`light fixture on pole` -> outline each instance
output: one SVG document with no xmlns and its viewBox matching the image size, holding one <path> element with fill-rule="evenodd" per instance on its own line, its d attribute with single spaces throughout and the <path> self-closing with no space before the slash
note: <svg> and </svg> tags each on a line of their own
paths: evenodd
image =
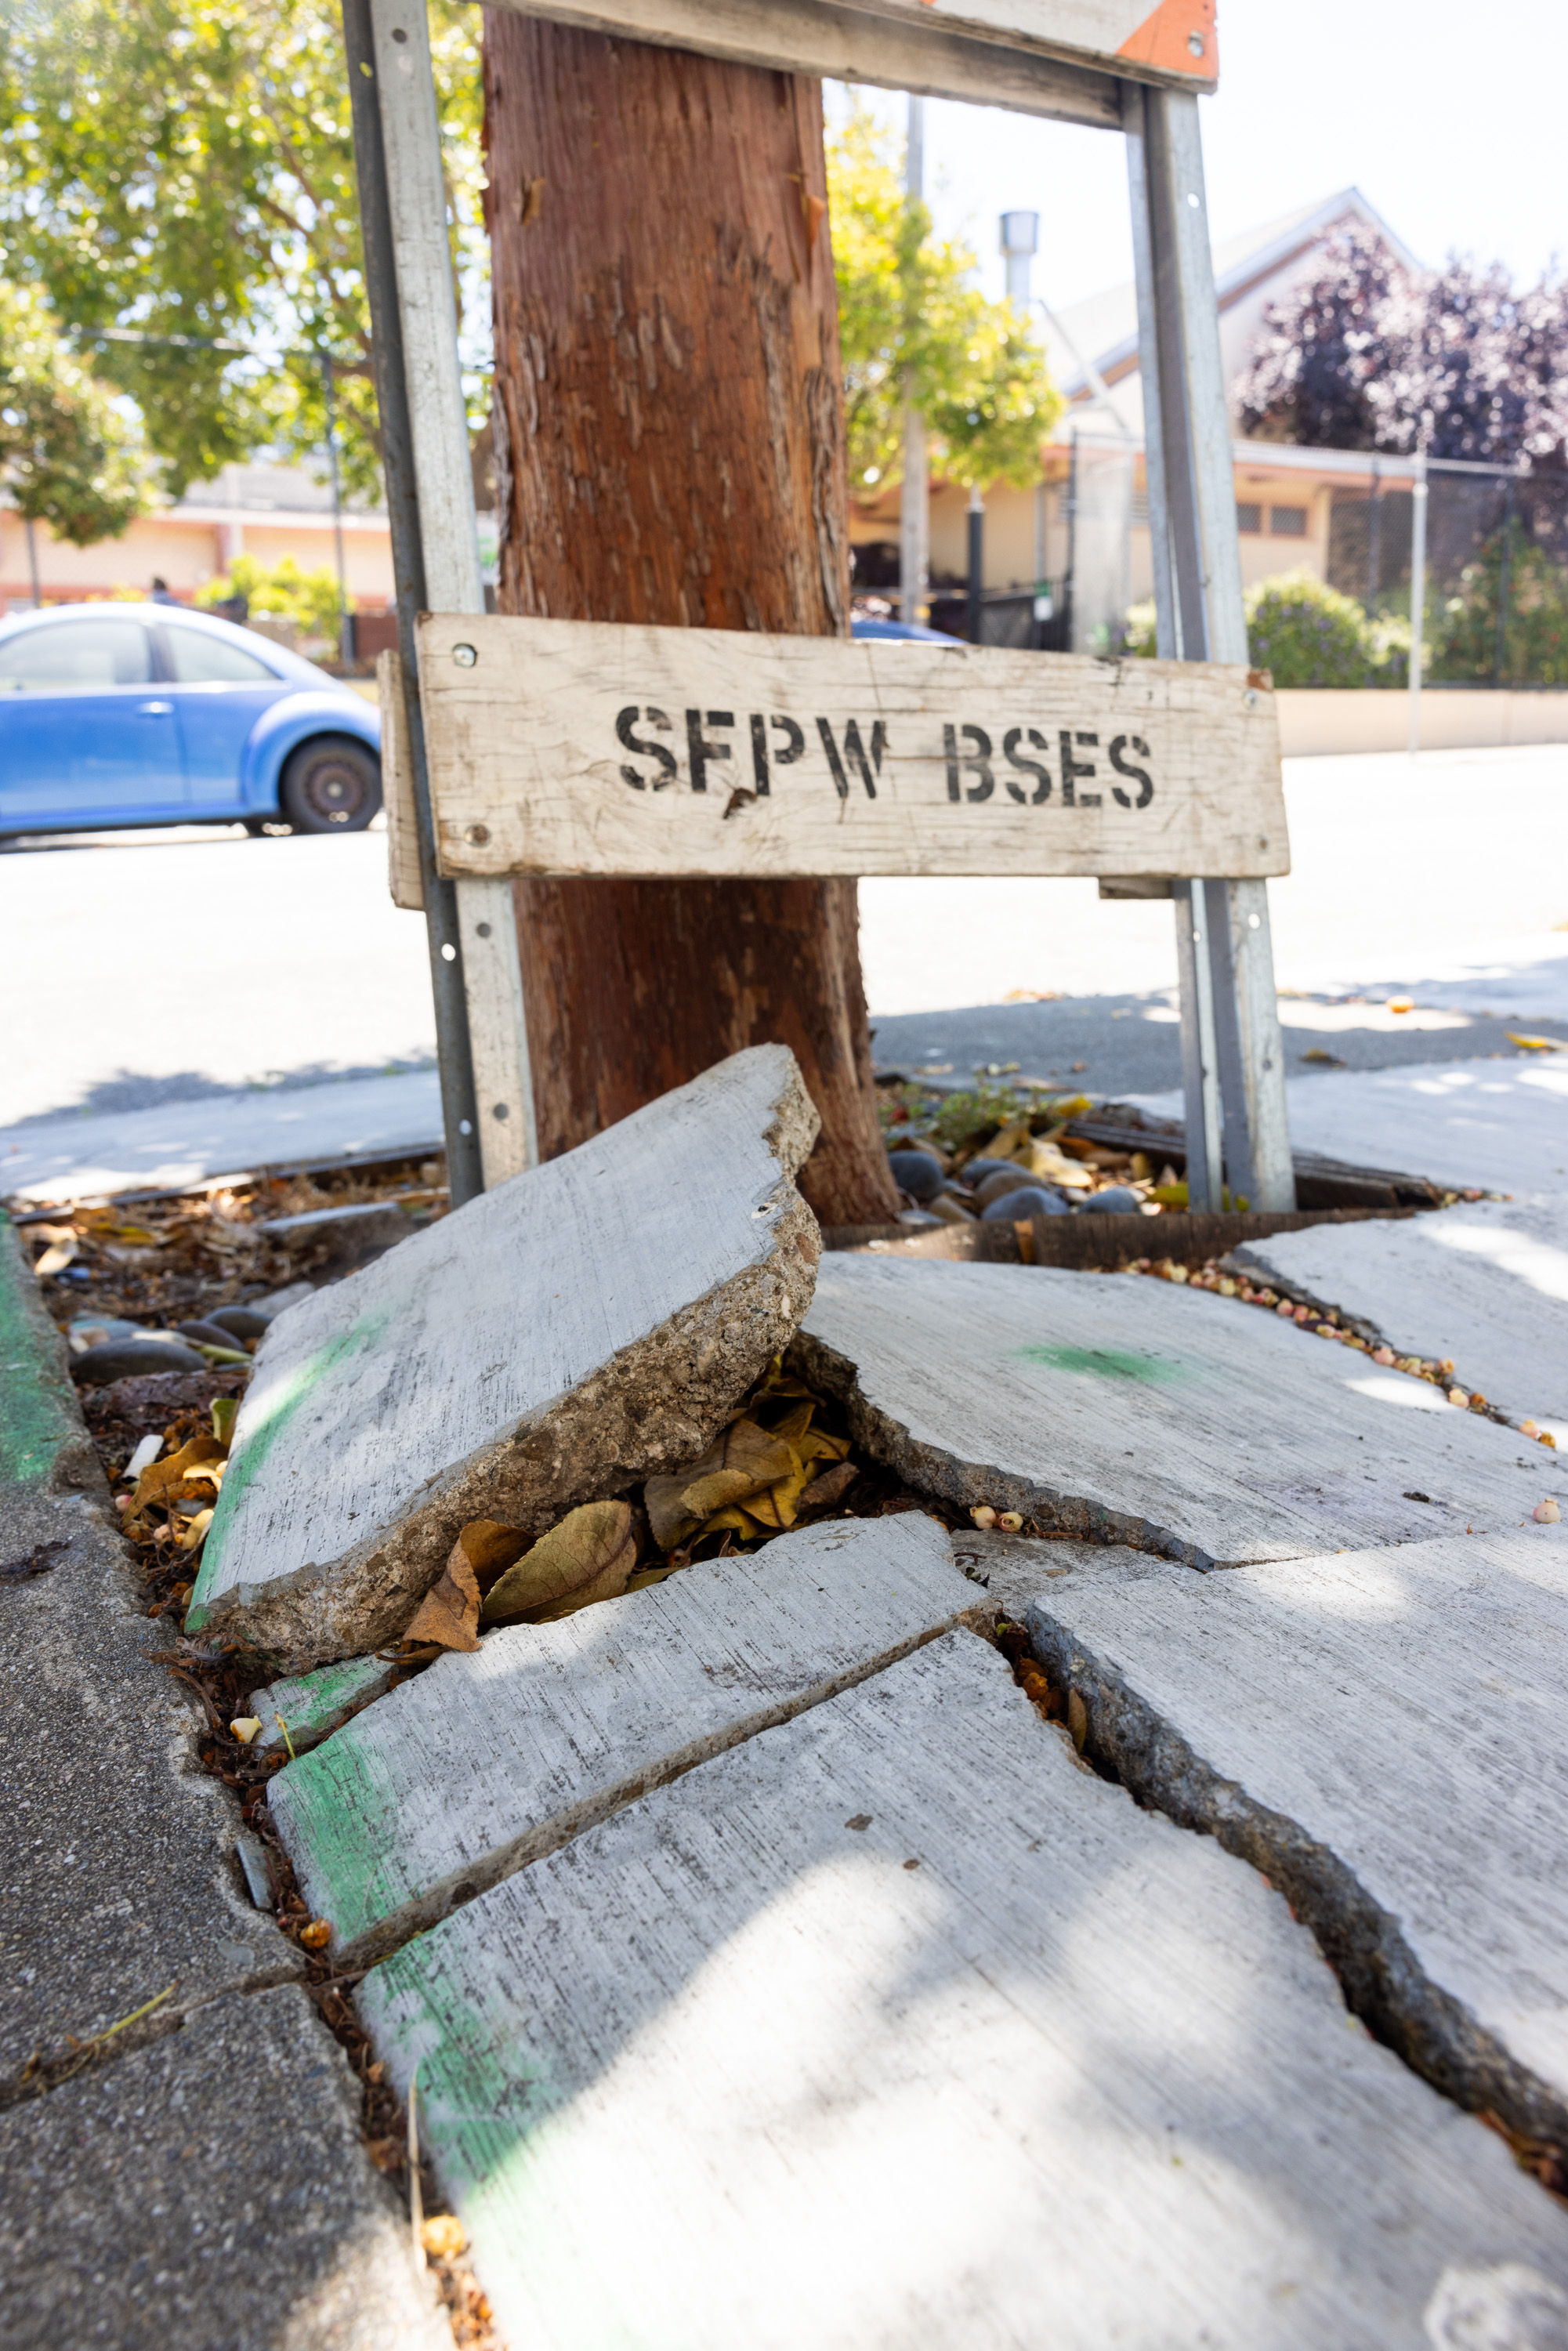
<svg viewBox="0 0 1568 2351">
<path fill-rule="evenodd" d="M 1006 289 L 1008 299 L 1022 306 L 1031 299 L 1031 262 L 1039 248 L 1039 213 L 1019 210 L 1000 214 L 1000 249 L 1006 260 Z"/>
</svg>

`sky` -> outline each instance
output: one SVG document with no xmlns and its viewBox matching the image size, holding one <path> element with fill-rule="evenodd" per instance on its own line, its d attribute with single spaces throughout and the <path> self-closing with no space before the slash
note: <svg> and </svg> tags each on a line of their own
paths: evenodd
<svg viewBox="0 0 1568 2351">
<path fill-rule="evenodd" d="M 1316 0 L 1305 9 L 1277 0 L 1219 0 L 1220 90 L 1201 105 L 1212 234 L 1221 240 L 1356 184 L 1422 263 L 1437 266 L 1455 249 L 1484 263 L 1500 257 L 1519 283 L 1534 283 L 1558 259 L 1568 265 L 1568 180 L 1563 172 L 1562 95 L 1568 66 L 1568 11 L 1560 0 Z M 936 100 L 926 105 L 927 197 L 942 234 L 963 235 L 979 253 L 987 292 L 1002 293 L 996 217 L 1006 208 L 1032 208 L 1042 216 L 1033 289 L 1058 308 L 1132 276 L 1124 152 L 1115 134 Z M 901 129 L 905 101 L 884 92 L 865 93 Z"/>
</svg>

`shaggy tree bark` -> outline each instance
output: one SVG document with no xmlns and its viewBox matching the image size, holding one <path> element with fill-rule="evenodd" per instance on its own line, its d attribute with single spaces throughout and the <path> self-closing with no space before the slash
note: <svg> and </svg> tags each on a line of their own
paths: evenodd
<svg viewBox="0 0 1568 2351">
<path fill-rule="evenodd" d="M 820 85 L 493 9 L 486 13 L 485 76 L 496 344 L 493 419 L 504 612 L 837 636 L 848 624 L 848 537 L 835 287 L 827 226 Z M 644 883 L 573 879 L 515 884 L 541 1152 L 551 1157 L 742 1046 L 779 1039 L 794 1049 L 824 1127 L 800 1185 L 824 1224 L 891 1217 L 896 1201 L 877 1129 L 852 881 Z"/>
</svg>

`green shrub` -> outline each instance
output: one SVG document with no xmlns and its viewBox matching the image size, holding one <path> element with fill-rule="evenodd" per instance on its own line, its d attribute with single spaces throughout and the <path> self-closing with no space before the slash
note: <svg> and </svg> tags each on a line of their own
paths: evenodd
<svg viewBox="0 0 1568 2351">
<path fill-rule="evenodd" d="M 1356 601 L 1331 589 L 1308 573 L 1295 572 L 1257 583 L 1245 596 L 1251 664 L 1271 672 L 1276 686 L 1358 686 L 1392 682 L 1408 652 L 1408 626 L 1370 622 Z M 1129 608 L 1124 635 L 1124 651 L 1139 658 L 1155 654 L 1155 608 L 1152 600 Z"/>
<path fill-rule="evenodd" d="M 1505 680 L 1555 685 L 1568 684 L 1568 581 L 1544 549 L 1530 538 L 1517 519 L 1510 526 L 1508 612 L 1503 636 L 1501 674 Z M 1475 559 L 1461 571 L 1457 592 L 1443 602 L 1436 619 L 1431 675 L 1444 681 L 1492 683 L 1499 668 L 1498 612 L 1502 583 L 1503 533 L 1499 531 L 1480 548 Z"/>
<path fill-rule="evenodd" d="M 1128 608 L 1124 634 L 1124 649 L 1128 654 L 1142 658 L 1154 658 L 1156 653 L 1156 609 L 1153 598 Z"/>
<path fill-rule="evenodd" d="M 236 594 L 246 595 L 251 614 L 274 615 L 292 622 L 305 638 L 334 640 L 339 631 L 341 608 L 336 574 L 326 569 L 303 572 L 293 556 L 286 556 L 271 568 L 242 553 L 233 560 L 225 576 L 212 580 L 196 591 L 194 602 L 204 607 L 225 601 Z"/>
<path fill-rule="evenodd" d="M 1373 650 L 1366 614 L 1362 604 L 1302 571 L 1260 581 L 1245 593 L 1249 659 L 1255 667 L 1271 672 L 1276 688 L 1364 686 L 1373 682 Z"/>
</svg>

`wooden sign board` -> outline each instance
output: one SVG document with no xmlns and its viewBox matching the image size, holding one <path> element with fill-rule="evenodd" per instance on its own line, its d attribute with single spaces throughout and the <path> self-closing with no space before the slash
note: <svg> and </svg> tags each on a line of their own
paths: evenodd
<svg viewBox="0 0 1568 2351">
<path fill-rule="evenodd" d="M 1024 110 L 1108 128 L 1120 128 L 1119 80 L 1126 78 L 1203 91 L 1213 90 L 1218 75 L 1214 0 L 503 0 L 521 12 L 743 63 Z"/>
<path fill-rule="evenodd" d="M 418 622 L 421 691 L 440 871 L 455 877 L 576 874 L 627 877 L 862 875 L 1271 876 L 1290 870 L 1274 699 L 1237 666 L 936 646 L 920 641 L 862 642 L 490 616 L 424 616 Z"/>
</svg>

